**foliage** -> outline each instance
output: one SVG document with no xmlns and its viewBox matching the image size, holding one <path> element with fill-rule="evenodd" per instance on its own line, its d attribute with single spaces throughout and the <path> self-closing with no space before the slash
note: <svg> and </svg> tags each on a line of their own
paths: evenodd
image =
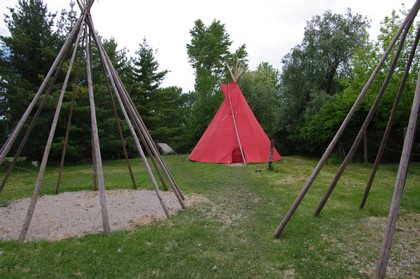
<svg viewBox="0 0 420 279">
<path fill-rule="evenodd" d="M 190 63 L 194 69 L 196 78 L 195 84 L 194 101 L 189 127 L 190 138 L 189 140 L 193 145 L 199 138 L 205 130 L 221 103 L 224 95 L 220 94 L 219 83 L 229 80 L 228 72 L 225 66 L 228 63 L 241 62 L 246 68 L 247 54 L 244 44 L 231 54 L 229 49 L 232 44 L 229 34 L 225 31 L 225 25 L 215 19 L 209 26 L 205 26 L 201 20 L 196 20 L 193 27 L 190 32 L 192 38 L 190 44 L 187 44 L 187 51 Z"/>
<path fill-rule="evenodd" d="M 281 95 L 278 121 L 278 135 L 283 137 L 289 148 L 296 150 L 302 149 L 300 145 L 301 140 L 298 135 L 300 127 L 320 109 L 323 103 L 344 90 L 341 80 L 351 74 L 351 59 L 356 49 L 366 44 L 368 22 L 364 17 L 358 14 L 353 14 L 349 9 L 345 15 L 333 14 L 328 10 L 322 16 L 314 16 L 305 28 L 304 38 L 301 44 L 293 48 L 291 52 L 284 57 L 283 62 L 284 66 L 281 75 Z"/>
<path fill-rule="evenodd" d="M 18 7 L 10 10 L 11 16 L 6 18 L 6 23 L 11 33 L 11 37 L 1 37 L 0 60 L 1 93 L 0 98 L 0 121 L 1 141 L 2 144 L 29 104 L 53 61 L 67 34 L 72 28 L 76 19 L 73 0 L 69 11 L 63 10 L 59 19 L 53 14 L 49 13 L 42 1 L 19 1 Z M 137 57 L 129 58 L 125 49 L 119 50 L 117 42 L 112 38 L 103 42 L 104 48 L 131 96 L 151 133 L 161 140 L 181 146 L 186 145 L 178 140 L 184 131 L 187 111 L 191 105 L 189 95 L 182 95 L 182 89 L 173 87 L 165 89 L 158 89 L 168 70 L 158 71 L 159 65 L 154 56 L 155 50 L 149 46 L 145 38 L 135 53 Z M 61 157 L 66 129 L 66 125 L 70 110 L 74 108 L 69 130 L 70 134 L 66 155 L 67 160 L 78 160 L 91 157 L 91 134 L 90 105 L 88 99 L 86 78 L 85 49 L 81 44 L 66 93 L 50 157 L 56 161 Z M 120 122 L 126 141 L 130 144 L 128 149 L 131 156 L 137 153 L 127 126 L 121 119 L 123 114 L 117 108 L 118 120 L 115 117 L 111 97 L 114 93 L 107 79 L 95 43 L 92 47 L 92 66 L 95 102 L 102 157 L 106 159 L 122 157 L 121 140 L 116 129 L 109 129 L 116 126 L 116 121 Z M 68 68 L 69 61 L 65 61 L 60 75 L 30 136 L 31 140 L 26 145 L 23 154 L 35 160 L 40 159 L 43 151 L 65 72 Z"/>
<path fill-rule="evenodd" d="M 175 87 L 169 87 L 156 90 L 154 97 L 150 102 L 153 109 L 150 120 L 150 127 L 148 126 L 150 132 L 153 139 L 158 142 L 163 142 L 168 144 L 176 150 L 185 151 L 186 144 L 184 140 L 184 135 L 186 127 L 186 122 L 188 118 L 188 114 L 190 109 L 189 105 L 190 101 L 188 94 L 183 94 L 181 88 Z"/>
<path fill-rule="evenodd" d="M 300 130 L 300 140 L 307 150 L 314 152 L 323 149 L 336 132 L 361 91 L 373 72 L 403 19 L 401 19 L 394 11 L 390 17 L 386 17 L 382 25 L 380 34 L 376 45 L 368 44 L 357 50 L 351 60 L 352 72 L 347 78 L 341 80 L 346 89 L 331 100 L 324 102 L 322 108 L 305 123 Z M 396 68 L 372 122 L 368 129 L 371 139 L 380 144 L 383 129 L 387 126 L 388 119 L 406 67 L 408 57 L 414 41 L 416 27 L 412 28 L 409 33 Z M 342 137 L 342 141 L 348 142 L 348 148 L 359 130 L 375 99 L 389 70 L 396 48 L 394 47 L 393 51 L 371 86 L 347 129 L 347 133 Z M 400 136 L 391 140 L 394 151 L 401 149 L 403 129 L 407 125 L 419 68 L 419 60 L 415 57 L 400 103 L 395 119 L 392 133 Z"/>
<path fill-rule="evenodd" d="M 199 139 L 216 112 L 223 98 L 218 83 L 232 80 L 225 64 L 233 67 L 238 64 L 244 68 L 244 74 L 239 79 L 239 85 L 256 117 L 270 138 L 275 138 L 277 147 L 282 154 L 295 153 L 321 153 L 336 132 L 379 60 L 382 52 L 389 44 L 402 19 L 396 12 L 385 18 L 377 42 L 370 42 L 366 31 L 370 25 L 365 17 L 348 11 L 344 16 L 327 11 L 321 16 L 315 16 L 306 24 L 303 41 L 291 50 L 283 59 L 283 67 L 280 71 L 264 61 L 254 70 L 248 69 L 248 55 L 244 43 L 235 50 L 231 49 L 233 43 L 223 23 L 215 19 L 207 26 L 198 18 L 190 31 L 191 41 L 186 47 L 189 62 L 195 71 L 195 90 L 187 93 L 175 86 L 161 88 L 161 84 L 169 70 L 160 70 L 155 55 L 157 50 L 151 47 L 144 37 L 133 57 L 129 57 L 127 49 L 119 49 L 115 39 L 103 39 L 104 46 L 123 83 L 154 139 L 167 143 L 182 153 L 189 152 Z M 11 36 L 0 36 L 0 143 L 4 142 L 29 104 L 61 47 L 66 36 L 76 21 L 75 1 L 71 1 L 69 10 L 64 10 L 59 14 L 50 13 L 41 0 L 20 0 L 4 20 Z M 90 158 L 91 154 L 90 116 L 85 75 L 84 49 L 80 49 L 75 67 L 79 73 L 72 73 L 65 97 L 51 153 L 53 159 L 58 160 L 61 156 L 69 111 L 74 107 L 66 158 L 74 161 Z M 94 90 L 102 155 L 104 159 L 122 158 L 121 141 L 116 129 L 108 130 L 120 121 L 130 156 L 137 155 L 131 135 L 119 109 L 115 118 L 112 103 L 113 90 L 109 86 L 97 49 L 93 46 L 93 66 Z M 22 155 L 38 161 L 42 154 L 65 73 L 70 64 L 67 60 L 63 65 L 42 113 L 36 124 Z M 394 75 L 368 131 L 371 141 L 379 142 L 402 77 L 409 51 L 414 39 L 414 29 L 419 27 L 417 22 L 408 37 Z M 401 148 L 403 131 L 408 119 L 419 66 L 419 58 L 415 56 L 412 69 L 397 114 L 390 142 L 397 152 Z M 340 144 L 348 147 L 365 118 L 385 77 L 392 58 L 390 57 L 369 90 L 342 138 Z M 33 111 L 32 115 L 45 97 L 41 96 Z M 21 142 L 22 134 L 16 141 Z"/>
<path fill-rule="evenodd" d="M 271 138 L 274 136 L 277 113 L 279 110 L 279 87 L 280 87 L 278 70 L 274 69 L 272 66 L 265 62 L 259 65 L 255 71 L 249 71 L 243 74 L 239 80 L 239 86 L 254 114 L 266 133 Z"/>
<path fill-rule="evenodd" d="M 49 12 L 41 0 L 32 0 L 28 1 L 20 0 L 15 8 L 9 8 L 10 15 L 5 15 L 5 22 L 10 32 L 10 36 L 1 36 L 0 39 L 2 43 L 1 68 L 0 72 L 1 80 L 1 113 L 0 117 L 7 122 L 6 133 L 10 133 L 12 129 L 18 121 L 35 94 L 54 60 L 63 41 L 58 32 L 54 30 L 54 21 L 56 15 Z M 26 151 L 27 155 L 33 158 L 38 157 L 42 154 L 42 146 L 41 142 L 45 140 L 46 133 L 44 127 L 48 127 L 51 119 L 51 117 L 42 115 L 35 126 L 31 141 L 28 143 Z M 54 108 L 53 101 L 57 99 L 53 92 L 52 100 L 48 100 L 44 109 L 47 112 Z"/>
</svg>

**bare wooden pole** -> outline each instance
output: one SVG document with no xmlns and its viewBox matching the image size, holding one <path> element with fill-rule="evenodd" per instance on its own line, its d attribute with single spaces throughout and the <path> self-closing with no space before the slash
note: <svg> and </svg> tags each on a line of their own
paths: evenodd
<svg viewBox="0 0 420 279">
<path fill-rule="evenodd" d="M 418 11 L 418 0 L 411 10 L 409 14 L 403 22 L 396 33 L 382 57 L 380 61 L 362 90 L 343 122 L 339 129 L 326 150 L 310 176 L 296 199 L 276 229 L 273 235 L 276 238 L 278 238 L 282 232 L 296 210 L 300 204 L 306 194 L 309 190 L 320 171 L 327 160 L 342 134 L 346 128 L 356 110 L 360 104 L 366 93 L 373 81 L 376 77 L 387 58 L 389 54 L 394 46 L 396 41 L 403 31 L 407 23 L 413 18 L 414 10 L 417 9 Z"/>
<path fill-rule="evenodd" d="M 180 197 L 183 201 L 185 198 L 181 191 L 177 185 L 173 177 L 161 156 L 145 124 L 137 110 L 133 102 L 128 93 L 122 85 L 123 91 L 126 97 L 128 107 L 130 107 L 136 121 L 136 125 L 141 132 L 139 133 L 144 133 L 145 145 L 149 147 L 152 153 L 151 158 L 156 158 L 161 168 L 164 172 L 169 182 L 171 187 L 176 195 Z M 184 204 L 180 201 L 181 206 L 184 208 Z M 159 169 L 155 164 L 155 168 L 158 170 Z M 121 86 L 122 84 L 120 80 Z"/>
<path fill-rule="evenodd" d="M 115 69 L 112 69 L 115 80 L 120 92 L 124 94 L 125 98 L 123 100 L 129 109 L 130 113 L 132 113 L 135 123 L 140 135 L 144 134 L 145 136 L 141 136 L 142 141 L 145 140 L 144 145 L 146 148 L 146 150 L 151 150 L 154 154 L 149 155 L 151 159 L 155 157 L 157 160 L 169 181 L 171 186 L 178 199 L 178 195 L 183 201 L 185 198 L 175 181 L 175 180 L 169 170 L 162 158 L 157 148 L 157 147 L 153 141 L 151 136 L 143 121 L 134 104 L 117 73 L 116 73 Z M 152 160 L 157 171 L 160 175 L 159 169 L 154 162 L 154 160 Z M 184 208 L 182 201 L 180 201 L 181 206 Z M 162 177 L 160 176 L 163 184 Z"/>
<path fill-rule="evenodd" d="M 64 58 L 71 47 L 84 20 L 82 15 L 75 24 L 75 28 L 71 31 L 59 53 L 53 63 L 50 69 L 37 92 L 21 118 L 12 133 L 9 137 L 5 144 L 1 149 L 0 158 L 0 165 L 3 164 L 5 158 L 10 150 L 11 147 L 14 143 L 23 126 L 30 114 L 32 110 L 46 86 L 51 77 L 56 70 L 58 66 Z"/>
<path fill-rule="evenodd" d="M 93 134 L 91 130 L 91 143 L 92 161 L 92 170 L 93 186 L 93 190 L 96 191 L 98 190 L 98 183 L 97 168 L 97 163 L 95 155 L 96 151 L 95 150 L 95 146 L 93 143 Z"/>
<path fill-rule="evenodd" d="M 366 165 L 368 162 L 368 140 L 367 131 L 365 130 L 363 135 L 364 143 L 364 161 Z"/>
<path fill-rule="evenodd" d="M 73 92 L 70 111 L 68 116 L 68 120 L 66 124 L 66 129 L 65 136 L 62 153 L 60 164 L 59 172 L 56 185 L 56 194 L 58 194 L 61 181 L 62 173 L 64 165 L 67 147 L 68 145 L 68 141 L 71 124 L 74 108 L 75 97 L 77 93 L 77 82 L 79 81 L 80 75 L 80 60 L 78 60 L 76 74 L 74 79 L 75 81 L 75 86 Z M 82 45 L 82 50 L 83 48 L 83 43 Z"/>
<path fill-rule="evenodd" d="M 26 217 L 21 231 L 19 236 L 19 240 L 25 240 L 35 208 L 37 202 L 45 171 L 54 136 L 56 129 L 62 105 L 64 96 L 73 65 L 75 57 L 77 50 L 77 39 L 76 42 L 73 53 L 65 79 L 61 91 L 57 104 L 56 109 L 52 123 L 46 146 L 44 152 L 40 168 L 32 197 L 30 203 Z M 80 38 L 81 33 L 79 31 L 78 38 Z"/>
<path fill-rule="evenodd" d="M 114 88 L 116 94 L 117 100 L 120 105 L 120 108 L 128 125 L 131 132 L 136 145 L 146 170 L 148 174 L 158 198 L 167 217 L 170 218 L 170 214 L 168 209 L 161 196 L 155 179 L 145 156 L 142 149 L 137 136 L 132 125 L 127 113 L 124 107 L 121 99 L 118 93 L 119 93 L 115 84 L 114 79 L 111 79 L 111 83 Z M 91 19 L 89 16 L 89 24 L 91 31 L 99 50 L 102 62 L 103 62 L 107 70 L 107 72 L 111 77 L 113 73 L 110 68 L 113 64 L 107 58 L 102 45 L 94 30 L 95 30 Z"/>
<path fill-rule="evenodd" d="M 409 74 L 414 56 L 419 42 L 420 36 L 420 28 L 419 28 L 412 48 L 408 60 L 402 81 L 401 82 L 398 92 L 395 98 L 393 106 L 384 134 L 381 144 L 376 157 L 375 162 L 372 169 L 370 177 L 365 188 L 365 191 L 363 196 L 359 208 L 363 209 L 367 199 L 375 176 L 377 171 L 387 143 L 392 127 L 400 100 Z"/>
<path fill-rule="evenodd" d="M 107 78 L 107 82 L 108 90 L 110 97 L 117 126 L 118 133 L 120 138 L 123 151 L 126 161 L 133 186 L 134 189 L 137 189 L 137 187 L 134 175 L 131 166 L 130 161 L 126 147 L 126 143 L 123 135 L 119 117 L 118 118 L 118 113 L 111 87 L 110 81 L 109 79 L 111 78 L 108 74 L 104 65 L 104 63 L 102 63 L 103 68 L 105 75 Z"/>
<path fill-rule="evenodd" d="M 402 50 L 404 45 L 404 43 L 410 27 L 415 17 L 415 13 L 409 22 L 408 22 L 404 31 L 401 38 L 393 60 L 392 64 L 372 106 L 360 130 L 351 148 L 332 181 L 325 194 L 321 200 L 314 214 L 315 216 L 319 216 L 320 213 L 327 202 L 347 166 L 353 157 L 364 135 L 366 130 L 374 116 L 375 113 L 390 81 L 395 69 Z"/>
<path fill-rule="evenodd" d="M 237 140 L 240 150 L 242 158 L 244 165 L 246 165 L 246 161 L 241 141 L 237 127 L 236 121 L 235 112 L 233 108 L 231 96 L 230 89 L 230 85 L 228 82 L 227 86 L 230 108 L 232 116 L 232 119 L 234 127 Z"/>
<path fill-rule="evenodd" d="M 273 170 L 272 164 L 273 162 L 274 145 L 274 141 L 275 142 L 273 138 L 270 142 L 270 150 L 269 161 L 268 166 L 269 170 Z"/>
<path fill-rule="evenodd" d="M 72 100 L 72 104 L 69 112 L 68 119 L 66 125 L 65 139 L 64 140 L 62 153 L 59 170 L 56 186 L 56 194 L 58 194 L 60 185 L 61 183 L 62 172 L 63 170 L 65 158 L 68 142 L 69 134 L 71 123 L 73 112 L 74 107 L 73 106 L 73 101 L 75 100 Z"/>
<path fill-rule="evenodd" d="M 24 136 L 8 169 L 4 177 L 0 186 L 0 192 L 2 191 L 9 178 L 11 173 L 13 170 L 18 158 L 20 155 L 30 135 L 37 120 L 39 116 L 42 111 L 45 104 L 48 99 L 51 92 L 53 88 L 53 86 L 60 73 L 59 71 L 56 71 L 52 80 L 36 112 L 32 119 L 28 128 Z M 61 69 L 64 59 L 63 60 L 58 67 L 58 69 Z"/>
<path fill-rule="evenodd" d="M 136 126 L 139 131 L 140 135 L 144 135 L 140 138 L 144 139 L 144 145 L 151 148 L 146 150 L 150 150 L 153 152 L 152 159 L 153 155 L 157 158 L 160 165 L 168 179 L 173 190 L 182 208 L 185 208 L 185 204 L 183 203 L 184 197 L 179 189 L 176 184 L 172 176 L 167 168 L 156 147 L 149 133 L 135 107 L 127 92 L 123 89 L 123 97 L 135 122 Z M 157 166 L 154 167 L 158 170 Z"/>
<path fill-rule="evenodd" d="M 92 74 L 91 61 L 91 44 L 87 32 L 85 32 L 86 48 L 86 64 L 87 74 L 88 88 L 90 108 L 91 116 L 92 136 L 93 140 L 91 145 L 94 146 L 94 156 L 96 164 L 95 165 L 95 171 L 97 176 L 99 193 L 103 225 L 104 232 L 109 232 L 110 230 L 106 200 L 104 181 L 102 162 L 100 150 L 100 146 L 99 139 L 96 116 L 94 97 L 93 90 Z"/>
<path fill-rule="evenodd" d="M 176 184 L 173 178 L 163 160 L 160 155 L 150 135 L 132 101 L 129 95 L 125 89 L 118 75 L 113 67 L 108 57 L 106 58 L 109 62 L 111 71 L 112 71 L 114 82 L 118 88 L 118 92 L 122 94 L 121 96 L 123 101 L 127 107 L 131 117 L 135 120 L 136 127 L 139 131 L 140 138 L 141 138 L 147 150 L 151 150 L 154 154 L 150 154 L 151 161 L 154 163 L 153 155 L 157 158 L 159 163 L 164 171 L 177 198 L 182 208 L 186 208 L 182 201 L 184 197 L 179 189 Z M 158 168 L 155 163 L 154 165 L 159 174 Z M 108 55 L 103 50 L 104 56 Z"/>
<path fill-rule="evenodd" d="M 130 161 L 126 147 L 126 143 L 123 135 L 119 117 L 118 118 L 118 114 L 113 94 L 109 90 L 110 97 L 112 104 L 114 112 L 115 118 L 117 125 L 118 134 L 119 134 L 121 140 L 121 144 L 123 151 L 125 159 L 126 159 L 127 165 L 134 189 L 137 189 L 136 183 L 132 169 L 130 162 Z"/>
<path fill-rule="evenodd" d="M 385 278 L 386 268 L 388 263 L 389 255 L 395 231 L 399 209 L 407 175 L 408 167 L 414 141 L 415 133 L 416 128 L 419 116 L 420 100 L 420 71 L 419 73 L 417 83 L 407 130 L 401 157 L 392 200 L 387 224 L 383 239 L 381 250 L 376 269 L 375 278 L 380 279 Z"/>
</svg>

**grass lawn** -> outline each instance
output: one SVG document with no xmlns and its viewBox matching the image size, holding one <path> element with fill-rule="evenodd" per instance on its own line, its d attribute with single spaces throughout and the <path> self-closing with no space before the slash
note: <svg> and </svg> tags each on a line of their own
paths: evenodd
<svg viewBox="0 0 420 279">
<path fill-rule="evenodd" d="M 348 167 L 319 217 L 313 217 L 314 211 L 339 166 L 335 164 L 327 164 L 324 168 L 279 239 L 272 239 L 273 232 L 295 199 L 317 163 L 317 159 L 292 156 L 274 164 L 274 171 L 268 171 L 266 164 L 250 164 L 244 167 L 188 162 L 185 155 L 163 157 L 184 194 L 197 194 L 206 197 L 209 201 L 181 211 L 168 220 L 159 221 L 130 230 L 68 239 L 56 242 L 41 241 L 35 242 L 0 241 L 0 278 L 369 278 L 373 276 L 391 201 L 398 164 L 387 164 L 380 167 L 365 208 L 361 211 L 358 207 L 370 173 L 371 165 L 353 164 Z M 410 166 L 388 267 L 388 278 L 420 278 L 420 163 L 414 163 Z M 10 201 L 31 196 L 37 171 L 16 170 L 0 196 L 0 205 L 5 207 Z M 66 165 L 62 180 L 61 191 L 74 191 L 92 189 L 93 181 L 90 164 Z M 106 189 L 132 188 L 125 161 L 104 162 Z M 41 194 L 54 194 L 57 167 L 48 167 Z M 138 184 L 143 188 L 152 188 L 139 159 L 133 161 Z M 0 173 L 5 174 L 4 166 Z"/>
</svg>

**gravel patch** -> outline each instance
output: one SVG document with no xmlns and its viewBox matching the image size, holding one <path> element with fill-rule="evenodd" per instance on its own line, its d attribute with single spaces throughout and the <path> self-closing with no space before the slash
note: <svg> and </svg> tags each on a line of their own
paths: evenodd
<svg viewBox="0 0 420 279">
<path fill-rule="evenodd" d="M 64 192 L 57 195 L 47 195 L 39 197 L 26 239 L 27 241 L 40 240 L 56 241 L 70 237 L 79 237 L 88 234 L 103 233 L 102 218 L 99 196 L 99 192 L 85 191 L 77 192 Z M 152 222 L 153 220 L 167 218 L 155 192 L 148 190 L 106 190 L 106 198 L 109 221 L 111 231 L 115 231 L 127 229 Z M 30 197 L 10 203 L 5 207 L 0 207 L 0 240 L 17 240 L 23 225 L 30 202 Z M 172 215 L 182 208 L 173 192 L 160 192 L 163 200 Z M 186 196 L 184 202 L 187 207 L 196 202 L 203 202 L 204 198 L 197 196 Z"/>
</svg>

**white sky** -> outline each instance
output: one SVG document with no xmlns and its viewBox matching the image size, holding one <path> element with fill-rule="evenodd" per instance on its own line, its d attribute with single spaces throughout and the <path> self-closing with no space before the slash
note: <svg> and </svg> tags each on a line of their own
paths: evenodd
<svg viewBox="0 0 420 279">
<path fill-rule="evenodd" d="M 304 29 L 306 22 L 316 15 L 322 15 L 326 10 L 330 10 L 334 13 L 344 14 L 348 8 L 357 13 L 365 15 L 371 20 L 371 39 L 376 38 L 379 32 L 380 22 L 394 10 L 400 10 L 403 3 L 406 9 L 411 8 L 416 0 L 266 0 L 250 1 L 216 0 L 201 1 L 193 0 L 155 0 L 151 1 L 127 0 L 96 0 L 92 8 L 92 15 L 95 26 L 101 36 L 108 39 L 114 37 L 120 49 L 126 48 L 132 57 L 145 36 L 150 47 L 158 50 L 155 57 L 160 65 L 160 70 L 170 70 L 161 86 L 179 86 L 186 92 L 194 89 L 194 72 L 188 62 L 186 46 L 191 40 L 189 31 L 194 27 L 194 20 L 201 19 L 207 27 L 214 19 L 219 20 L 223 24 L 233 43 L 231 51 L 236 50 L 240 45 L 245 44 L 248 53 L 250 70 L 254 70 L 261 62 L 267 62 L 277 69 L 281 69 L 281 60 L 293 47 L 302 42 Z M 18 0 L 0 0 L 0 35 L 8 35 L 4 20 L 4 13 L 8 13 L 7 7 L 16 7 Z M 49 11 L 54 12 L 69 8 L 70 0 L 43 0 Z"/>
</svg>

